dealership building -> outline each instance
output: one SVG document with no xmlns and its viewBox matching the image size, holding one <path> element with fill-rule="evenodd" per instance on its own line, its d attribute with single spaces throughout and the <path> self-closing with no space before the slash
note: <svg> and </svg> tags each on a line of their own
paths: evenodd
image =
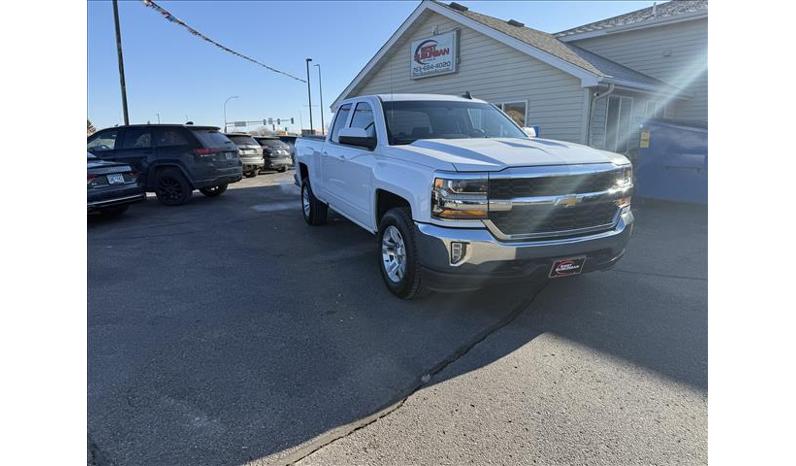
<svg viewBox="0 0 796 466">
<path fill-rule="evenodd" d="M 475 12 L 459 4 L 423 0 L 332 104 L 333 111 L 344 98 L 361 95 L 399 93 L 430 93 L 460 95 L 467 93 L 497 105 L 522 126 L 539 126 L 542 137 L 582 143 L 619 152 L 629 151 L 638 146 L 638 126 L 651 117 L 693 122 L 699 125 L 707 124 L 707 0 L 673 1 L 555 33 L 537 31 L 513 19 L 500 19 Z M 517 8 L 534 8 L 533 4 L 517 4 Z"/>
</svg>

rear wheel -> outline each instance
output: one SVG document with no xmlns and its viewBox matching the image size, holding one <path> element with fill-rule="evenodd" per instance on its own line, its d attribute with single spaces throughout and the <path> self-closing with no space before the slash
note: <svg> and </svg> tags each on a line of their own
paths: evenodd
<svg viewBox="0 0 796 466">
<path fill-rule="evenodd" d="M 251 178 L 256 176 L 257 174 L 257 170 L 255 169 L 254 169 L 244 172 L 244 176 L 248 178 Z"/>
<path fill-rule="evenodd" d="M 189 200 L 191 196 L 192 190 L 186 179 L 178 169 L 168 168 L 159 172 L 156 179 L 155 192 L 158 200 L 165 205 L 174 206 L 183 204 Z"/>
<path fill-rule="evenodd" d="M 426 294 L 427 291 L 423 284 L 423 271 L 419 264 L 415 236 L 415 228 L 408 208 L 393 208 L 386 213 L 380 223 L 377 239 L 381 249 L 380 262 L 380 269 L 387 288 L 395 295 L 403 299 L 409 299 Z"/>
<path fill-rule="evenodd" d="M 220 195 L 226 191 L 228 186 L 227 184 L 221 184 L 223 185 L 214 186 L 200 189 L 200 192 L 204 195 L 208 197 L 216 197 Z"/>
<path fill-rule="evenodd" d="M 313 193 L 308 178 L 302 179 L 301 192 L 302 212 L 305 220 L 308 224 L 313 226 L 322 225 L 327 222 L 328 210 L 328 206 L 316 198 Z"/>
</svg>

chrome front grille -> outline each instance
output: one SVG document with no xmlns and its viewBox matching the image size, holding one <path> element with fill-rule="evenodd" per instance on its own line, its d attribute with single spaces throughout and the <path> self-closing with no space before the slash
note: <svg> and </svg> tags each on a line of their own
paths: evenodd
<svg viewBox="0 0 796 466">
<path fill-rule="evenodd" d="M 620 210 L 616 200 L 629 195 L 633 185 L 617 188 L 617 182 L 622 172 L 614 166 L 584 166 L 574 167 L 552 167 L 522 172 L 511 172 L 489 177 L 489 214 L 485 223 L 495 236 L 504 240 L 546 238 L 585 235 L 607 230 L 616 225 Z"/>
<path fill-rule="evenodd" d="M 572 232 L 576 234 L 584 229 L 590 229 L 603 226 L 606 230 L 613 225 L 618 208 L 613 202 L 599 202 L 567 207 L 547 205 L 514 207 L 511 211 L 501 212 L 490 212 L 489 219 L 504 235 L 511 236 L 542 233 L 544 235 L 548 233 L 552 236 L 562 236 L 561 232 Z"/>
<path fill-rule="evenodd" d="M 530 178 L 501 178 L 490 180 L 489 193 L 491 199 L 509 199 L 521 197 L 546 196 L 554 196 L 578 193 L 600 192 L 608 190 L 615 184 L 617 174 L 614 170 L 592 174 L 579 174 L 563 176 L 553 176 Z"/>
</svg>

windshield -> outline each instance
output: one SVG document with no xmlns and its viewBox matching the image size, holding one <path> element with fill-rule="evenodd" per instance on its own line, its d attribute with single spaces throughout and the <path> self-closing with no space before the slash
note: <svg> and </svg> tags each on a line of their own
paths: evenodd
<svg viewBox="0 0 796 466">
<path fill-rule="evenodd" d="M 390 145 L 410 144 L 419 139 L 504 138 L 527 138 L 526 134 L 507 117 L 493 106 L 483 102 L 441 101 L 393 101 L 391 102 L 382 102 Z"/>
</svg>

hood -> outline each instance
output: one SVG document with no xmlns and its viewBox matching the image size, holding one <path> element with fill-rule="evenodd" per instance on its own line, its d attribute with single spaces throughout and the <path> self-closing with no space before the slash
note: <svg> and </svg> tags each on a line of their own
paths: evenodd
<svg viewBox="0 0 796 466">
<path fill-rule="evenodd" d="M 584 145 L 544 139 L 491 138 L 487 139 L 437 139 L 419 140 L 409 145 L 393 146 L 414 158 L 416 162 L 441 168 L 439 165 L 447 165 L 457 171 L 499 171 L 510 167 L 604 163 L 627 164 L 628 160 L 623 155 L 592 148 Z"/>
</svg>

